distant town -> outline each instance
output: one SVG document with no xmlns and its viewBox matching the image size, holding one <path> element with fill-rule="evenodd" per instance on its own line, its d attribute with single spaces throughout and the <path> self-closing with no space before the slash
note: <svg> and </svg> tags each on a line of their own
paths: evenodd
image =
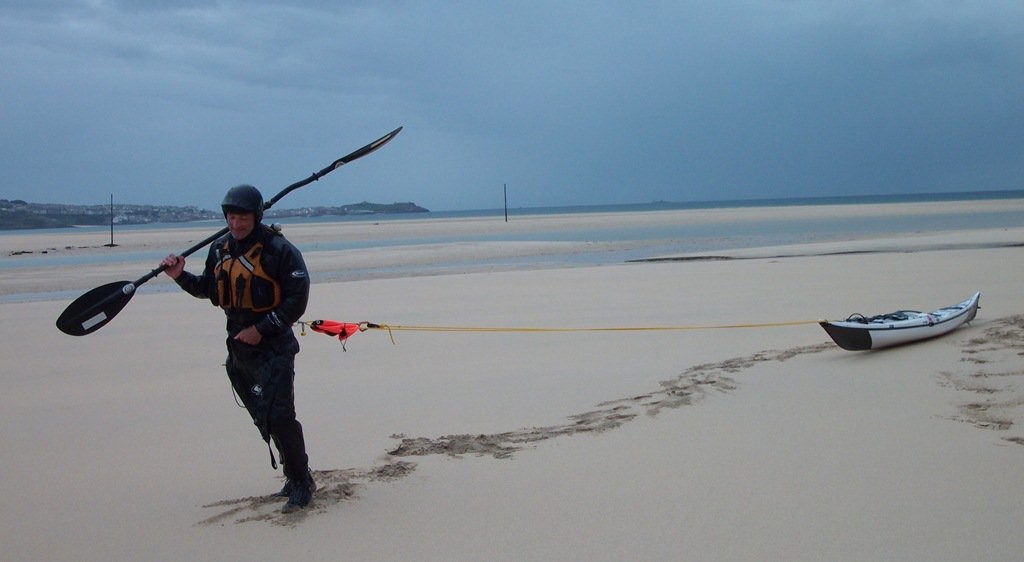
<svg viewBox="0 0 1024 562">
<path fill-rule="evenodd" d="M 219 219 L 223 216 L 221 212 L 203 209 L 193 206 L 139 205 L 128 204 L 80 205 L 31 203 L 21 200 L 0 199 L 0 230 L 47 228 L 57 228 L 87 225 L 171 223 Z M 338 207 L 319 206 L 289 209 L 269 209 L 266 214 L 266 218 L 309 217 L 407 213 L 424 213 L 430 211 L 411 202 L 399 202 L 388 204 L 362 202 Z"/>
</svg>

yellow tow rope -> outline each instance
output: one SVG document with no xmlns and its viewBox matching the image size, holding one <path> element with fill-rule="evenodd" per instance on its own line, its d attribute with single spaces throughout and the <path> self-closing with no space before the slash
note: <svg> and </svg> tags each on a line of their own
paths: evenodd
<svg viewBox="0 0 1024 562">
<path fill-rule="evenodd" d="M 393 332 L 398 331 L 508 333 L 542 333 L 565 332 L 629 332 L 652 331 L 682 331 L 784 327 L 813 324 L 817 324 L 821 320 L 802 320 L 796 321 L 761 323 L 749 323 L 710 325 L 646 326 L 596 327 L 502 327 L 468 326 L 412 325 L 374 323 L 365 321 L 357 323 L 359 332 L 370 330 L 386 330 L 393 344 L 396 344 Z M 315 326 L 324 321 L 300 322 L 303 336 L 305 333 L 305 325 Z"/>
</svg>

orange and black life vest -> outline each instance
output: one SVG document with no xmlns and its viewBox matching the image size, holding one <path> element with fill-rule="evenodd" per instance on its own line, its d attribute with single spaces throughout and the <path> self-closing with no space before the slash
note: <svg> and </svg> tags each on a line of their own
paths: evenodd
<svg viewBox="0 0 1024 562">
<path fill-rule="evenodd" d="M 264 271 L 261 258 L 264 247 L 262 242 L 258 242 L 243 254 L 233 258 L 226 240 L 219 252 L 219 257 L 213 272 L 216 285 L 216 304 L 227 310 L 262 312 L 270 310 L 278 306 L 281 301 L 281 288 L 279 283 Z"/>
</svg>

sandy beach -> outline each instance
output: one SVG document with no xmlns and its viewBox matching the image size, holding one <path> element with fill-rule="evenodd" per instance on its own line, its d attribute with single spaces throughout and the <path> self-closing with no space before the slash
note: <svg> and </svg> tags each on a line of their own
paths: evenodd
<svg viewBox="0 0 1024 562">
<path fill-rule="evenodd" d="M 109 326 L 79 339 L 57 332 L 53 321 L 75 296 L 106 282 L 136 278 L 156 265 L 150 254 L 179 250 L 215 231 L 219 225 L 124 234 L 117 248 L 59 233 L 0 235 L 0 261 L 121 251 L 126 258 L 100 264 L 0 267 L 0 295 L 26 297 L 0 303 L 4 392 L 0 396 L 5 473 L 0 485 L 4 560 L 900 560 L 1019 560 L 1024 546 L 1018 523 L 1024 519 L 1024 326 L 1022 228 L 921 233 L 666 256 L 659 260 L 574 267 L 481 268 L 481 258 L 589 250 L 586 242 L 453 243 L 351 250 L 317 249 L 340 237 L 382 237 L 384 228 L 455 236 L 494 229 L 493 218 L 288 228 L 286 234 L 304 249 L 315 282 L 306 318 L 403 326 L 505 328 L 510 331 L 367 330 L 345 344 L 306 330 L 297 364 L 296 401 L 320 489 L 310 510 L 285 516 L 267 495 L 282 485 L 258 433 L 234 400 L 224 371 L 223 320 L 220 311 L 171 287 L 162 276 L 149 282 Z M 982 308 L 974 322 L 940 339 L 874 352 L 847 352 L 836 347 L 814 321 L 903 309 L 931 310 L 963 299 L 980 290 Z M 508 228 L 584 229 L 589 221 L 751 220 L 817 211 L 795 208 L 523 218 Z M 901 217 L 910 207 L 863 205 L 827 211 Z M 372 277 L 346 280 L 338 273 L 352 267 L 374 270 Z M 943 212 L 949 204 L 912 206 L 913 212 Z M 971 205 L 1022 205 L 1015 201 Z"/>
</svg>

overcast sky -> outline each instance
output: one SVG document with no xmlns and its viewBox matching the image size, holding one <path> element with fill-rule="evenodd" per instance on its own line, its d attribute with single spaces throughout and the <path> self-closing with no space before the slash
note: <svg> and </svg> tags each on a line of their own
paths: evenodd
<svg viewBox="0 0 1024 562">
<path fill-rule="evenodd" d="M 504 183 L 513 207 L 832 195 L 1023 189 L 1024 172 L 1024 3 L 1020 0 L 838 0 L 500 1 L 191 1 L 185 0 L 0 1 L 0 198 L 90 204 L 109 201 L 217 207 L 227 187 L 252 182 L 268 196 L 400 125 L 406 128 L 390 145 L 288 196 L 278 207 L 411 200 L 432 210 L 501 208 Z"/>
</svg>

